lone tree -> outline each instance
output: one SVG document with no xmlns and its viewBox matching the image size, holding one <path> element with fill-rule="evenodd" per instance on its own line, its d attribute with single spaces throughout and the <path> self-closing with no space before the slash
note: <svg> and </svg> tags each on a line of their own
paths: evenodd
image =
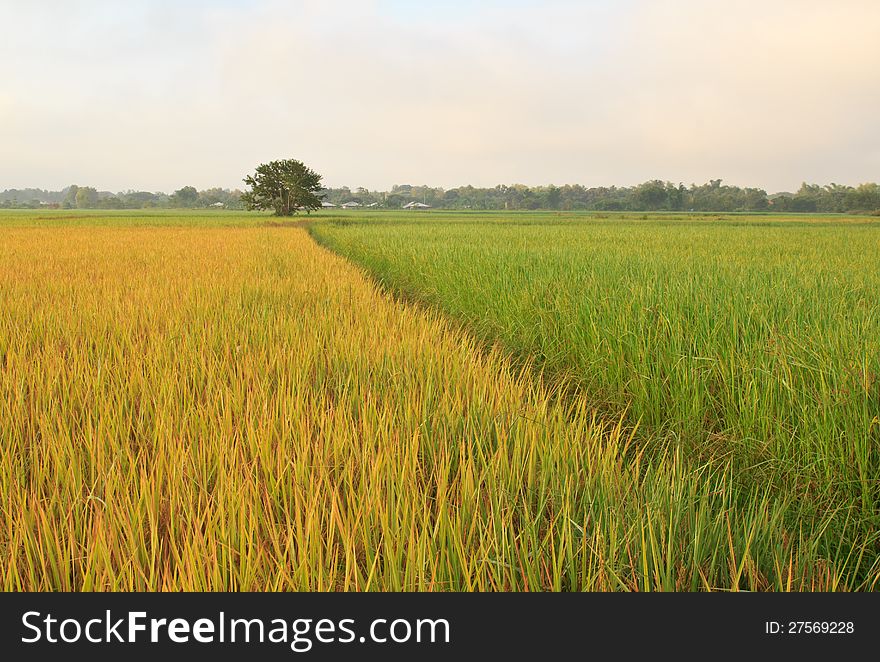
<svg viewBox="0 0 880 662">
<path fill-rule="evenodd" d="M 276 216 L 290 216 L 301 210 L 309 211 L 321 208 L 321 196 L 316 193 L 322 189 L 321 176 L 296 159 L 274 161 L 257 166 L 255 176 L 247 176 L 243 181 L 251 189 L 242 194 L 241 199 L 250 210 L 256 209 L 261 210 L 274 209 Z"/>
</svg>

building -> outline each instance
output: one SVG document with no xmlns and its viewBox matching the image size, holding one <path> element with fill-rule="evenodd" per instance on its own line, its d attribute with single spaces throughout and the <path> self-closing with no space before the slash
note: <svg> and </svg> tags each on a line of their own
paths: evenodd
<svg viewBox="0 0 880 662">
<path fill-rule="evenodd" d="M 323 209 L 324 208 L 334 208 L 338 206 L 334 204 L 327 201 L 322 201 L 321 205 Z"/>
<path fill-rule="evenodd" d="M 416 210 L 424 209 L 428 209 L 432 206 L 422 203 L 418 202 L 411 202 L 403 206 L 403 209 L 418 209 Z"/>
<path fill-rule="evenodd" d="M 354 201 L 349 201 L 344 203 L 340 206 L 344 209 L 349 209 L 354 208 L 361 207 L 361 203 Z"/>
</svg>

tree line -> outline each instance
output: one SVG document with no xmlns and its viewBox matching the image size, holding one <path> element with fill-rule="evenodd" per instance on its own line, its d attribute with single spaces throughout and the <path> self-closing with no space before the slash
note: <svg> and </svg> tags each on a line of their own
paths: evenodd
<svg viewBox="0 0 880 662">
<path fill-rule="evenodd" d="M 351 190 L 346 187 L 326 189 L 324 200 L 337 204 L 352 201 L 365 205 L 374 203 L 386 208 L 399 208 L 411 202 L 421 202 L 437 208 L 452 209 L 510 210 L 675 211 L 728 212 L 785 212 L 812 213 L 880 212 L 880 185 L 873 183 L 862 184 L 856 187 L 833 184 L 825 186 L 804 183 L 796 193 L 783 192 L 770 195 L 763 189 L 745 188 L 723 184 L 719 178 L 705 184 L 685 186 L 655 179 L 632 187 L 588 187 L 577 185 L 531 187 L 523 185 L 501 185 L 490 188 L 467 186 L 449 189 L 406 185 L 395 186 L 388 192 L 372 192 L 362 188 Z"/>
<path fill-rule="evenodd" d="M 489 188 L 466 186 L 448 189 L 426 186 L 396 185 L 389 191 L 373 191 L 363 188 L 350 189 L 346 187 L 321 189 L 320 195 L 324 201 L 339 205 L 348 202 L 387 208 L 399 208 L 411 202 L 421 202 L 440 209 L 514 210 L 673 211 L 732 212 L 853 213 L 880 213 L 880 184 L 868 183 L 857 186 L 804 184 L 794 193 L 785 192 L 769 195 L 765 190 L 727 185 L 717 178 L 704 184 L 687 186 L 654 179 L 632 187 L 587 187 L 580 185 L 551 186 L 500 185 Z M 85 186 L 71 185 L 59 191 L 36 189 L 10 189 L 0 192 L 0 208 L 134 209 L 147 208 L 207 208 L 246 209 L 242 191 L 235 189 L 213 188 L 200 191 L 189 185 L 170 193 L 134 191 L 112 193 Z"/>
<path fill-rule="evenodd" d="M 8 189 L 0 192 L 0 208 L 43 208 L 80 209 L 133 209 L 156 208 L 210 208 L 217 207 L 242 210 L 246 207 L 241 199 L 242 191 L 235 189 L 214 188 L 198 191 L 194 186 L 184 186 L 171 194 L 130 190 L 117 193 L 101 191 L 89 186 L 71 185 L 59 191 L 52 191 L 35 188 L 23 189 Z"/>
</svg>

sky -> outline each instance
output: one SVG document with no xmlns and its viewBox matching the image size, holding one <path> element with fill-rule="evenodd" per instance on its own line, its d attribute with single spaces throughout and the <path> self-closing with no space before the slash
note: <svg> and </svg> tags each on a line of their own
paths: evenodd
<svg viewBox="0 0 880 662">
<path fill-rule="evenodd" d="M 514 184 L 631 185 L 654 178 L 689 184 L 721 178 L 728 183 L 774 191 L 796 190 L 802 182 L 854 184 L 880 180 L 880 7 L 878 0 L 631 0 L 439 2 L 296 0 L 128 0 L 0 0 L 0 188 L 60 188 L 73 183 L 114 191 L 131 189 L 169 192 L 183 186 L 236 188 L 259 162 L 296 157 L 322 174 L 327 185 L 387 190 L 395 184 L 442 186 Z"/>
</svg>

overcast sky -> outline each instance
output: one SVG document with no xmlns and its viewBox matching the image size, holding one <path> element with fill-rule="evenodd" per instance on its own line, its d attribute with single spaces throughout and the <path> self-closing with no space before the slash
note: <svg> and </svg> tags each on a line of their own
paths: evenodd
<svg viewBox="0 0 880 662">
<path fill-rule="evenodd" d="M 0 1 L 0 189 L 30 186 L 55 189 L 74 183 L 115 191 L 129 189 L 170 191 L 185 185 L 236 187 L 257 163 L 277 158 L 299 158 L 323 174 L 327 185 L 386 189 L 404 183 L 443 186 L 512 184 L 631 185 L 654 177 L 689 184 L 714 178 L 773 191 L 797 189 L 801 181 L 854 184 L 880 180 L 880 0 L 636 0 L 468 2 L 201 0 L 57 1 Z"/>
</svg>

